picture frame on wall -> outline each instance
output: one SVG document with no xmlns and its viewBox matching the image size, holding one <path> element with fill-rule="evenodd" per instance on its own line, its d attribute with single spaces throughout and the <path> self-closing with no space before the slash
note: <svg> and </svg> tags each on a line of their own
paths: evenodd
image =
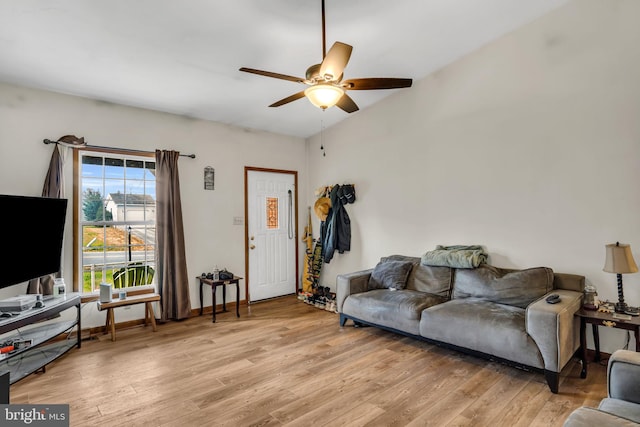
<svg viewBox="0 0 640 427">
<path fill-rule="evenodd" d="M 214 190 L 215 180 L 215 171 L 213 167 L 209 166 L 208 166 L 204 168 L 204 189 L 207 190 Z"/>
</svg>

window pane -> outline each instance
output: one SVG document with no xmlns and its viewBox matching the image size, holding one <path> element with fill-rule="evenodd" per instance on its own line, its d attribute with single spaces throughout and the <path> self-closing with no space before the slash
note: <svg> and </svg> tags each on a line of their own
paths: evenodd
<svg viewBox="0 0 640 427">
<path fill-rule="evenodd" d="M 127 179 L 126 183 L 127 189 L 126 193 L 129 194 L 138 194 L 140 195 L 145 194 L 146 187 L 146 183 L 144 180 L 138 179 Z"/>
<path fill-rule="evenodd" d="M 104 248 L 104 226 L 82 226 L 82 242 L 83 250 L 87 252 L 102 252 Z"/>
<path fill-rule="evenodd" d="M 278 198 L 266 197 L 266 222 L 267 220 L 266 227 L 268 229 L 278 229 Z"/>
<path fill-rule="evenodd" d="M 146 161 L 145 164 L 146 173 L 145 174 L 145 179 L 152 180 L 156 181 L 155 180 L 155 162 Z"/>
<path fill-rule="evenodd" d="M 122 193 L 122 194 L 126 193 L 126 181 L 122 179 L 104 179 L 105 191 L 105 198 L 108 198 L 109 194 L 118 193 Z"/>
<path fill-rule="evenodd" d="M 132 222 L 146 221 L 154 219 L 155 201 L 150 195 L 130 193 L 125 196 L 125 216 L 127 221 Z"/>
<path fill-rule="evenodd" d="M 156 231 L 155 226 L 151 227 L 147 226 L 146 228 L 145 226 L 145 241 L 149 247 L 148 251 L 151 251 L 151 256 L 154 256 L 155 247 L 156 243 Z M 155 219 L 154 222 L 155 224 Z"/>
<path fill-rule="evenodd" d="M 106 259 L 105 266 L 110 269 L 125 267 L 128 263 L 128 253 L 125 247 L 112 247 L 107 251 L 105 261 Z"/>
<path fill-rule="evenodd" d="M 106 178 L 124 178 L 124 159 L 109 158 L 105 158 L 105 172 L 104 174 Z"/>
<path fill-rule="evenodd" d="M 144 165 L 144 161 L 139 160 L 135 160 L 127 159 L 126 162 L 126 178 L 129 182 L 129 180 L 143 180 L 145 174 Z"/>
<path fill-rule="evenodd" d="M 101 193 L 102 193 L 104 183 L 102 179 L 100 178 L 84 178 L 82 182 L 82 188 L 83 194 L 86 190 L 90 189 L 96 192 Z"/>
<path fill-rule="evenodd" d="M 127 238 L 128 234 L 125 227 L 121 226 L 111 226 L 106 228 L 106 250 L 109 251 L 116 251 L 114 250 L 122 251 L 124 250 L 123 246 L 127 245 Z"/>
<path fill-rule="evenodd" d="M 150 195 L 155 199 L 156 193 L 156 185 L 155 181 L 145 181 L 145 190 L 146 194 Z M 154 201 L 154 206 L 155 204 L 155 200 Z"/>
<path fill-rule="evenodd" d="M 110 215 L 105 211 L 106 203 L 102 196 L 101 189 L 97 189 L 95 183 L 90 183 L 91 185 L 83 189 L 81 203 L 83 221 L 99 221 L 110 220 Z"/>
<path fill-rule="evenodd" d="M 103 280 L 103 271 L 105 262 L 104 241 L 104 226 L 82 226 L 82 258 L 83 291 L 90 292 L 97 290 L 99 285 Z"/>
<path fill-rule="evenodd" d="M 102 176 L 102 172 L 103 158 L 101 157 L 88 156 L 84 155 L 86 156 L 82 156 L 82 176 L 85 177 L 97 176 L 100 177 Z"/>
</svg>

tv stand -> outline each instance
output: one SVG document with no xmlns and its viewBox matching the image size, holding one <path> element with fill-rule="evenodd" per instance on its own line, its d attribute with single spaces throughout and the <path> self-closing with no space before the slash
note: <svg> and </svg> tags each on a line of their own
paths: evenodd
<svg viewBox="0 0 640 427">
<path fill-rule="evenodd" d="M 31 346 L 13 351 L 5 358 L 0 361 L 0 375 L 10 372 L 10 385 L 45 367 L 49 363 L 61 356 L 74 347 L 81 348 L 81 299 L 79 293 L 69 293 L 64 296 L 45 300 L 44 307 L 26 310 L 17 315 L 7 318 L 0 318 L 0 342 L 11 340 L 32 340 Z M 64 311 L 74 307 L 78 310 L 74 319 L 53 321 L 20 330 L 23 327 L 54 318 Z M 52 340 L 60 335 L 68 332 L 70 336 L 65 339 Z M 75 326 L 77 330 L 75 339 L 71 339 L 71 332 Z"/>
</svg>

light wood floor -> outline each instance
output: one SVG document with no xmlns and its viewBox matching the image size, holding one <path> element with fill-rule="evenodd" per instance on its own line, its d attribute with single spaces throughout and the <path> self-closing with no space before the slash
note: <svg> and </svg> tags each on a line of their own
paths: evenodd
<svg viewBox="0 0 640 427">
<path fill-rule="evenodd" d="M 208 316 L 158 325 L 157 333 L 141 326 L 117 331 L 117 342 L 111 342 L 108 335 L 100 335 L 98 340 L 84 341 L 81 349 L 75 349 L 47 367 L 46 373 L 33 375 L 11 386 L 11 403 L 69 403 L 72 426 L 198 426 L 219 425 L 242 426 L 256 425 L 405 426 L 560 426 L 572 410 L 583 405 L 595 406 L 606 393 L 606 368 L 591 363 L 588 379 L 579 379 L 580 363 L 573 360 L 562 374 L 559 395 L 550 393 L 542 374 L 526 372 L 373 328 L 338 327 L 338 315 L 306 305 L 292 296 L 242 307 L 240 320 L 232 312 L 219 315 L 215 325 Z"/>
</svg>

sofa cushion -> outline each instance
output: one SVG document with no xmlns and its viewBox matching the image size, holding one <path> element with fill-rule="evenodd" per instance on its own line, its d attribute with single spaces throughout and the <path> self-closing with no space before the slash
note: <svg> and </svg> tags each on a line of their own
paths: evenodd
<svg viewBox="0 0 640 427">
<path fill-rule="evenodd" d="M 379 289 L 350 295 L 344 302 L 342 309 L 342 313 L 360 320 L 415 335 L 419 335 L 419 322 L 421 312 L 427 307 L 443 302 L 443 298 L 412 290 L 401 290 Z"/>
<path fill-rule="evenodd" d="M 640 404 L 635 403 L 619 399 L 609 398 L 604 398 L 599 405 L 599 410 L 631 420 L 637 423 L 640 423 Z"/>
<path fill-rule="evenodd" d="M 405 289 L 408 276 L 413 266 L 412 262 L 406 261 L 389 261 L 387 262 L 379 262 L 373 270 L 368 283 L 368 289 Z"/>
<path fill-rule="evenodd" d="M 525 365 L 538 368 L 544 368 L 543 358 L 535 343 L 525 330 L 525 310 L 521 308 L 487 301 L 472 297 L 463 299 L 456 299 L 427 308 L 422 311 L 419 330 L 422 337 L 491 355 Z"/>
<path fill-rule="evenodd" d="M 476 269 L 458 269 L 455 273 L 453 292 L 453 299 L 474 297 L 493 302 L 522 308 L 526 308 L 529 304 L 538 299 L 553 289 L 553 283 L 554 277 L 552 269 L 544 267 L 540 267 L 521 270 L 505 270 L 485 264 Z"/>
<path fill-rule="evenodd" d="M 420 263 L 421 258 L 402 255 L 392 255 L 390 256 L 381 258 L 381 262 L 396 261 L 408 261 L 412 263 L 413 267 L 407 279 L 406 289 L 416 290 L 448 298 L 449 299 L 451 292 L 452 270 L 450 267 L 427 266 Z"/>
</svg>

